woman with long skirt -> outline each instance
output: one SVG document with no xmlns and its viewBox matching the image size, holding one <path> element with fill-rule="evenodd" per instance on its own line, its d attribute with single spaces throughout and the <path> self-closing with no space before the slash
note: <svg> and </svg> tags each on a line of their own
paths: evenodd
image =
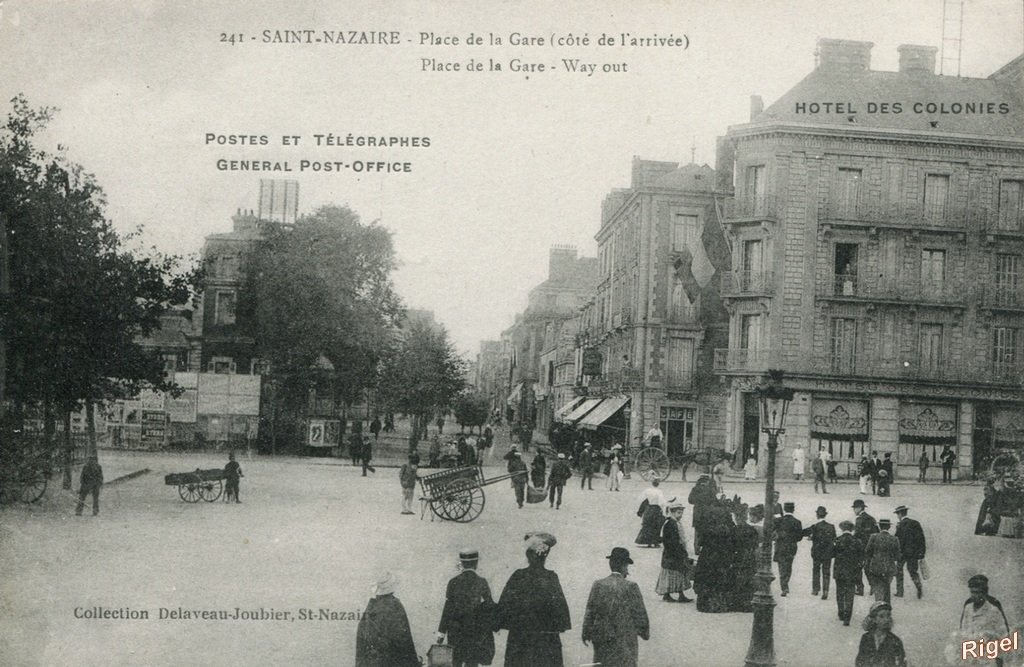
<svg viewBox="0 0 1024 667">
<path fill-rule="evenodd" d="M 665 520 L 662 532 L 663 548 L 661 563 L 661 571 L 655 589 L 656 593 L 662 595 L 662 599 L 667 602 L 693 602 L 683 592 L 691 586 L 689 558 L 681 521 L 686 507 L 682 502 L 670 502 L 668 506 L 669 517 Z M 678 593 L 678 600 L 671 597 L 672 593 Z"/>
<path fill-rule="evenodd" d="M 663 508 L 668 504 L 662 491 L 658 488 L 660 484 L 660 479 L 656 477 L 651 481 L 651 486 L 641 494 L 642 507 L 643 507 L 641 528 L 636 538 L 635 543 L 642 546 L 655 547 L 661 545 L 661 532 L 664 522 Z"/>
</svg>

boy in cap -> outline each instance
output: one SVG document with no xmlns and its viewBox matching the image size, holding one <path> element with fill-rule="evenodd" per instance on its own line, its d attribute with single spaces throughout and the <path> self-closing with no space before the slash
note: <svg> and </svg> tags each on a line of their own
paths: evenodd
<svg viewBox="0 0 1024 667">
<path fill-rule="evenodd" d="M 896 577 L 896 597 L 904 597 L 904 581 L 903 570 L 905 566 L 916 588 L 918 600 L 923 596 L 923 588 L 918 569 L 918 562 L 925 558 L 926 548 L 926 542 L 922 527 L 918 521 L 908 518 L 908 507 L 903 504 L 894 509 L 898 521 L 895 531 L 895 537 L 899 540 L 900 550 L 900 555 Z"/>
<path fill-rule="evenodd" d="M 593 640 L 593 662 L 597 664 L 630 667 L 638 666 L 638 636 L 648 641 L 650 635 L 650 624 L 639 586 L 635 582 L 627 581 L 628 565 L 633 563 L 627 548 L 615 547 L 607 557 L 611 573 L 608 577 L 595 581 L 592 586 L 587 603 L 582 630 L 582 640 L 585 646 Z"/>
<path fill-rule="evenodd" d="M 874 598 L 878 601 L 891 602 L 891 582 L 897 571 L 897 563 L 900 557 L 900 547 L 898 539 L 888 532 L 892 522 L 888 519 L 882 519 L 878 521 L 879 532 L 870 536 L 865 549 L 865 568 Z"/>
<path fill-rule="evenodd" d="M 443 643 L 446 634 L 453 651 L 453 667 L 475 667 L 480 664 L 489 665 L 494 657 L 495 649 L 492 626 L 495 605 L 487 581 L 476 573 L 479 557 L 478 551 L 474 549 L 461 550 L 459 556 L 461 572 L 448 582 L 445 602 L 437 634 L 437 644 Z"/>
<path fill-rule="evenodd" d="M 802 523 L 794 517 L 795 503 L 787 502 L 783 504 L 784 514 L 775 524 L 775 554 L 774 559 L 779 565 L 779 577 L 782 596 L 787 596 L 789 592 L 789 586 L 792 570 L 792 564 L 797 552 L 798 542 L 802 539 L 803 533 Z"/>
<path fill-rule="evenodd" d="M 812 594 L 817 595 L 823 590 L 822 599 L 828 600 L 831 572 L 831 563 L 834 553 L 834 543 L 836 539 L 836 531 L 834 525 L 826 521 L 827 511 L 825 507 L 819 506 L 816 510 L 817 522 L 803 531 L 802 536 L 810 538 L 812 544 L 811 551 L 813 565 L 812 576 Z"/>
</svg>

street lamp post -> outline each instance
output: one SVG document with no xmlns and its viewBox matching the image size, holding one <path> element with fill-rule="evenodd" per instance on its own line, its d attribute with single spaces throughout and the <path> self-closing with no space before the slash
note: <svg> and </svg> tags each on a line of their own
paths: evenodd
<svg viewBox="0 0 1024 667">
<path fill-rule="evenodd" d="M 771 590 L 771 583 L 774 579 L 772 571 L 772 537 L 774 518 L 774 498 L 775 462 L 779 436 L 785 432 L 784 425 L 787 410 L 795 391 L 783 385 L 783 371 L 771 369 L 762 383 L 756 390 L 761 409 L 761 430 L 768 435 L 768 455 L 765 494 L 763 531 L 758 570 L 755 576 L 756 590 L 753 599 L 753 620 L 751 637 L 744 667 L 775 667 L 774 641 L 774 601 Z"/>
</svg>

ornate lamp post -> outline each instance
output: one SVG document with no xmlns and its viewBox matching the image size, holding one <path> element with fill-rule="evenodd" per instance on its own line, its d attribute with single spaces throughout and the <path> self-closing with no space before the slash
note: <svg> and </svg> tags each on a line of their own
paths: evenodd
<svg viewBox="0 0 1024 667">
<path fill-rule="evenodd" d="M 774 578 L 772 571 L 772 537 L 774 518 L 774 501 L 775 461 L 779 435 L 785 432 L 784 425 L 787 410 L 794 394 L 793 389 L 783 386 L 783 371 L 771 369 L 756 390 L 761 409 L 761 430 L 768 435 L 768 455 L 765 494 L 763 534 L 758 571 L 755 576 L 756 591 L 753 600 L 753 621 L 751 638 L 744 667 L 775 667 L 773 618 L 775 605 L 771 590 L 771 583 Z"/>
</svg>

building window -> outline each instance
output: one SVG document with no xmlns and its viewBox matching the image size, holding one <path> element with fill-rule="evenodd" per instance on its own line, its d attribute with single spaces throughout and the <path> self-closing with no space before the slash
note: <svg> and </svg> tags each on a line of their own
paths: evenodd
<svg viewBox="0 0 1024 667">
<path fill-rule="evenodd" d="M 838 171 L 836 201 L 840 215 L 854 215 L 858 209 L 860 184 L 862 173 L 861 169 L 841 168 Z"/>
<path fill-rule="evenodd" d="M 1012 180 L 1005 180 L 1000 182 L 999 195 L 999 229 L 1015 231 L 1020 231 L 1024 209 L 1024 181 Z"/>
<path fill-rule="evenodd" d="M 937 249 L 923 249 L 921 263 L 921 287 L 924 296 L 937 296 L 943 292 L 945 277 L 945 250 Z"/>
<path fill-rule="evenodd" d="M 945 220 L 945 215 L 950 183 L 949 175 L 927 174 L 925 178 L 924 199 L 924 210 L 926 221 L 935 224 L 943 224 Z"/>
<path fill-rule="evenodd" d="M 675 214 L 672 223 L 672 229 L 671 248 L 673 252 L 680 252 L 691 247 L 691 242 L 697 238 L 699 219 L 697 215 L 681 214 Z"/>
<path fill-rule="evenodd" d="M 212 357 L 209 363 L 208 371 L 217 374 L 233 374 L 236 372 L 234 359 L 227 357 Z"/>
<path fill-rule="evenodd" d="M 761 316 L 756 314 L 749 314 L 741 316 L 740 327 L 741 325 L 740 338 L 740 348 L 748 351 L 760 349 Z"/>
<path fill-rule="evenodd" d="M 214 323 L 218 325 L 229 325 L 235 323 L 235 305 L 236 295 L 233 290 L 217 290 L 215 297 L 215 306 Z"/>
<path fill-rule="evenodd" d="M 1014 327 L 993 327 L 992 352 L 993 370 L 996 377 L 1012 377 L 1015 369 L 1019 338 L 1019 329 Z"/>
<path fill-rule="evenodd" d="M 849 318 L 833 318 L 831 322 L 831 362 L 832 372 L 842 374 L 853 374 L 856 369 L 856 353 L 857 323 L 855 319 Z"/>
<path fill-rule="evenodd" d="M 696 319 L 696 306 L 689 299 L 684 288 L 681 280 L 674 278 L 671 284 L 671 290 L 669 308 L 669 318 L 672 323 L 682 323 L 692 321 Z"/>
<path fill-rule="evenodd" d="M 691 387 L 693 368 L 694 338 L 670 337 L 667 358 L 667 381 L 671 386 L 682 387 Z"/>
<path fill-rule="evenodd" d="M 834 250 L 834 294 L 848 296 L 856 295 L 858 289 L 857 279 L 858 275 L 858 259 L 859 245 L 854 243 L 836 243 Z"/>
<path fill-rule="evenodd" d="M 766 194 L 765 165 L 747 166 L 745 173 L 745 188 L 744 192 L 747 206 L 751 213 L 761 213 L 764 209 Z"/>
<path fill-rule="evenodd" d="M 1020 281 L 1020 256 L 1012 254 L 997 254 L 996 259 L 995 288 L 995 300 L 998 305 L 1016 305 L 1019 301 L 1018 296 Z"/>
<path fill-rule="evenodd" d="M 183 372 L 187 370 L 187 353 L 163 353 L 162 355 L 164 370 L 166 372 Z"/>
<path fill-rule="evenodd" d="M 920 343 L 919 348 L 920 360 L 919 365 L 921 370 L 926 371 L 935 371 L 942 367 L 942 330 L 943 328 L 941 324 L 920 324 Z"/>
<path fill-rule="evenodd" d="M 743 242 L 741 264 L 742 269 L 739 284 L 741 291 L 754 291 L 764 288 L 763 269 L 763 241 L 759 240 L 748 240 Z"/>
</svg>

